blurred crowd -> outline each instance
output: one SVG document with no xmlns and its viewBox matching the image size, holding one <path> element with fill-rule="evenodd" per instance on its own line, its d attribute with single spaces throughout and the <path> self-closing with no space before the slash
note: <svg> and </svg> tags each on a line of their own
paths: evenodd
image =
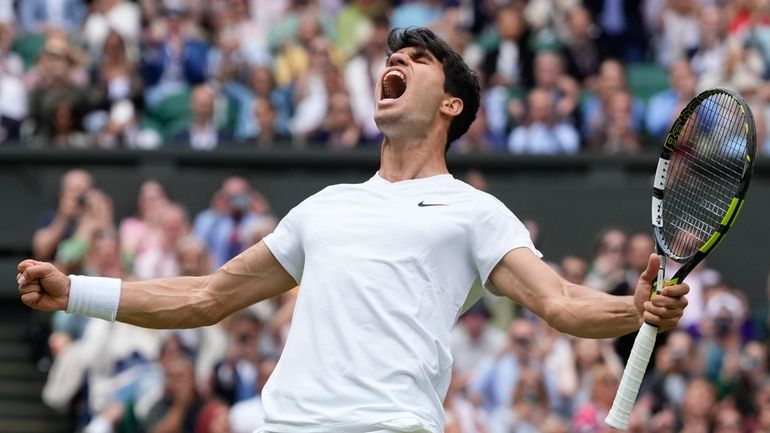
<svg viewBox="0 0 770 433">
<path fill-rule="evenodd" d="M 376 146 L 381 138 L 373 119 L 373 91 L 385 64 L 388 30 L 410 26 L 429 26 L 449 42 L 480 75 L 484 98 L 477 121 L 453 149 L 458 152 L 509 152 L 518 154 L 629 153 L 655 148 L 678 112 L 698 90 L 721 85 L 740 91 L 749 100 L 757 118 L 760 149 L 770 153 L 765 126 L 770 98 L 770 2 L 764 0 L 399 0 L 0 0 L 0 143 L 49 148 L 187 148 L 205 150 L 228 147 L 301 147 L 346 148 Z"/>
<path fill-rule="evenodd" d="M 152 330 L 57 312 L 44 318 L 48 330 L 40 341 L 38 367 L 49 374 L 42 397 L 45 404 L 70 415 L 74 431 L 89 433 L 207 433 L 250 433 L 260 426 L 264 415 L 259 394 L 281 353 L 291 322 L 296 297 L 301 288 L 244 309 L 213 326 L 188 330 Z M 560 334 L 530 312 L 488 293 L 461 317 L 452 334 L 453 377 L 445 402 L 447 418 L 445 433 L 609 433 L 603 421 L 611 405 L 634 335 L 605 340 L 580 339 Z M 42 214 L 33 238 L 34 257 L 52 261 L 67 273 L 135 279 L 206 275 L 271 232 L 277 224 L 267 200 L 243 177 L 227 177 L 211 198 L 209 207 L 193 216 L 173 200 L 160 182 L 147 179 L 138 189 L 134 214 L 117 220 L 110 199 L 85 170 L 75 169 L 62 176 L 57 203 Z M 763 292 L 763 288 L 734 287 L 716 271 L 703 262 L 689 275 L 689 304 L 677 329 L 661 334 L 628 429 L 635 433 L 683 433 L 770 432 L 770 373 L 768 369 L 770 314 L 767 305 L 749 305 L 743 291 Z M 597 234 L 590 258 L 569 254 L 550 263 L 566 280 L 617 295 L 631 294 L 655 246 L 650 235 L 609 227 Z M 480 172 L 469 172 L 468 182 L 483 189 L 485 179 Z M 537 247 L 541 232 L 535 220 L 526 224 Z M 765 291 L 770 299 L 770 279 Z"/>
</svg>

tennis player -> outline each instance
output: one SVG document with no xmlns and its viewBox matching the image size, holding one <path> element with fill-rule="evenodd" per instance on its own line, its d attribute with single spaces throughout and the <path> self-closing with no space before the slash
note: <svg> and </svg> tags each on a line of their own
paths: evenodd
<svg viewBox="0 0 770 433">
<path fill-rule="evenodd" d="M 330 186 L 299 204 L 287 214 L 273 233 L 208 276 L 125 282 L 115 279 L 64 275 L 49 263 L 26 260 L 19 264 L 17 278 L 23 303 L 39 310 L 59 310 L 151 328 L 187 328 L 213 324 L 230 314 L 301 284 L 290 333 L 279 363 L 262 393 L 266 418 L 265 433 L 324 433 L 443 432 L 444 416 L 442 405 L 451 377 L 450 332 L 475 282 L 526 306 L 560 331 L 581 337 L 602 338 L 623 335 L 639 329 L 643 319 L 664 329 L 675 326 L 686 304 L 687 285 L 668 286 L 661 295 L 648 302 L 659 259 L 653 254 L 633 296 L 619 297 L 569 283 L 544 263 L 521 222 L 499 200 L 451 177 L 445 162 L 446 147 L 466 131 L 476 116 L 480 97 L 478 80 L 458 54 L 428 29 L 414 28 L 390 33 L 387 66 L 376 87 L 376 121 L 384 136 L 379 171 L 365 183 Z"/>
</svg>

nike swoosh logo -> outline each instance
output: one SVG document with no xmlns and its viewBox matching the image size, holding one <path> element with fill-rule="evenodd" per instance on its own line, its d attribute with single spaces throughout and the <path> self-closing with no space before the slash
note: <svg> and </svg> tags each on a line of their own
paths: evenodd
<svg viewBox="0 0 770 433">
<path fill-rule="evenodd" d="M 417 205 L 420 207 L 440 206 L 449 206 L 449 204 L 435 203 L 426 203 L 423 201 L 422 201 Z"/>
</svg>

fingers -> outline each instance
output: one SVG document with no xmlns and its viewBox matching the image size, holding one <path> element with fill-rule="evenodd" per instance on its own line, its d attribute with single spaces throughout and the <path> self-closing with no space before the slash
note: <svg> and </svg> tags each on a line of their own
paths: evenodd
<svg viewBox="0 0 770 433">
<path fill-rule="evenodd" d="M 649 323 L 657 326 L 662 329 L 667 329 L 676 326 L 683 313 L 688 302 L 685 296 L 689 291 L 689 287 L 685 284 L 680 284 L 665 288 L 661 295 L 653 296 L 652 299 L 644 303 L 644 320 Z"/>
<path fill-rule="evenodd" d="M 21 300 L 24 304 L 28 306 L 33 307 L 41 300 L 43 295 L 38 291 L 34 291 L 26 293 L 21 295 Z"/>
<path fill-rule="evenodd" d="M 647 281 L 652 282 L 656 280 L 660 263 L 660 257 L 656 254 L 651 254 L 649 258 L 647 267 L 640 277 L 641 278 Z"/>
<path fill-rule="evenodd" d="M 28 267 L 35 265 L 41 264 L 42 262 L 30 259 L 26 259 L 21 262 L 17 265 L 17 270 L 19 273 L 23 273 Z"/>
<path fill-rule="evenodd" d="M 17 282 L 21 287 L 32 281 L 43 278 L 51 274 L 56 269 L 52 264 L 48 263 L 33 261 L 29 261 L 35 263 L 30 263 L 22 266 L 26 261 L 19 264 L 20 272 L 17 276 Z"/>
</svg>

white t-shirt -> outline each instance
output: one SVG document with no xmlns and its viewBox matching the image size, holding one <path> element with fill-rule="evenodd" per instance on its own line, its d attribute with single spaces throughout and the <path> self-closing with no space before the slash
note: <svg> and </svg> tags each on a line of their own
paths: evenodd
<svg viewBox="0 0 770 433">
<path fill-rule="evenodd" d="M 329 186 L 292 209 L 264 241 L 279 262 L 301 286 L 288 339 L 276 368 L 266 385 L 262 395 L 266 415 L 264 431 L 279 433 L 367 432 L 378 429 L 406 432 L 443 432 L 444 414 L 442 405 L 451 377 L 450 334 L 474 281 L 487 281 L 492 270 L 507 252 L 523 246 L 537 253 L 523 224 L 498 200 L 446 174 L 391 183 L 377 174 L 366 183 Z"/>
</svg>

